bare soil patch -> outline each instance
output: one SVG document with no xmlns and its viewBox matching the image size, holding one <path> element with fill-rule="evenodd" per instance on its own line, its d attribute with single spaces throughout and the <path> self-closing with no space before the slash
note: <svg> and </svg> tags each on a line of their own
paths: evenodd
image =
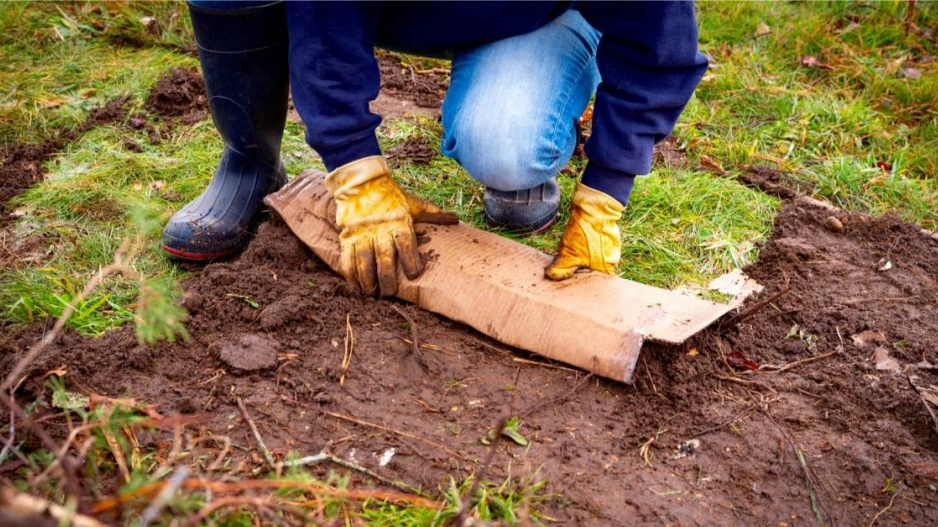
<svg viewBox="0 0 938 527">
<path fill-rule="evenodd" d="M 75 128 L 64 130 L 41 142 L 8 146 L 0 155 L 1 162 L 0 167 L 0 226 L 7 222 L 10 211 L 7 202 L 41 180 L 45 173 L 44 163 L 60 152 L 69 144 L 77 140 L 84 133 L 99 125 L 122 121 L 126 118 L 127 112 L 125 106 L 130 97 L 124 96 L 109 101 L 102 106 L 91 111 L 86 119 Z"/>
<path fill-rule="evenodd" d="M 377 55 L 381 78 L 381 91 L 398 99 L 410 100 L 419 107 L 433 109 L 439 109 L 449 85 L 449 77 L 448 73 L 436 70 L 422 71 L 408 65 L 403 64 L 400 59 L 389 53 L 379 51 Z"/>
<path fill-rule="evenodd" d="M 404 142 L 390 148 L 385 152 L 385 156 L 390 160 L 390 164 L 395 167 L 406 161 L 420 165 L 428 165 L 432 159 L 441 155 L 437 146 L 432 145 L 427 138 L 420 136 L 408 137 Z"/>
<path fill-rule="evenodd" d="M 160 79 L 151 91 L 145 104 L 146 111 L 167 118 L 181 117 L 183 124 L 190 124 L 200 121 L 207 116 L 208 108 L 207 97 L 203 79 L 200 73 L 195 69 L 176 67 L 168 75 Z"/>
<path fill-rule="evenodd" d="M 594 378 L 571 393 L 584 374 L 503 347 L 455 323 L 399 303 L 350 296 L 341 280 L 315 259 L 277 219 L 266 222 L 240 260 L 213 264 L 185 284 L 191 341 L 149 347 L 138 345 L 130 327 L 94 340 L 67 334 L 34 365 L 18 395 L 21 400 L 49 398 L 39 376 L 64 364 L 71 388 L 153 403 L 161 413 L 192 415 L 191 434 L 223 434 L 255 455 L 234 449 L 233 473 L 244 476 L 261 461 L 250 427 L 238 417 L 237 397 L 244 399 L 274 456 L 315 453 L 331 442 L 331 451 L 390 478 L 418 485 L 435 495 L 451 475 L 458 478 L 478 470 L 488 448 L 480 441 L 505 413 L 521 416 L 520 433 L 532 443 L 527 449 L 504 439 L 485 478 L 493 481 L 535 473 L 549 480 L 543 511 L 567 524 L 812 525 L 818 513 L 830 525 L 865 525 L 898 494 L 891 508 L 877 519 L 877 525 L 932 524 L 938 517 L 934 485 L 938 484 L 938 437 L 922 399 L 909 382 L 912 375 L 919 386 L 938 385 L 938 287 L 938 245 L 898 218 L 843 213 L 837 218 L 843 229 L 831 229 L 828 211 L 794 199 L 779 214 L 774 235 L 748 272 L 767 287 L 743 312 L 775 299 L 737 322 L 728 318 L 682 347 L 646 346 L 633 387 Z M 42 331 L 35 327 L 0 342 L 0 371 L 7 371 Z M 224 355 L 226 347 L 244 360 L 246 338 L 262 340 L 260 369 L 232 367 Z M 409 325 L 393 306 L 403 308 L 415 322 L 428 373 L 414 359 Z M 344 384 L 340 382 L 348 320 L 355 346 Z M 148 435 L 151 446 L 171 444 L 171 430 Z M 884 351 L 897 367 L 877 369 Z M 378 463 L 389 447 L 396 450 L 389 464 Z M 50 417 L 50 429 L 62 435 L 66 428 Z M 218 455 L 213 445 L 203 445 L 205 455 Z M 754 362 L 763 368 L 751 372 L 744 368 Z M 358 424 L 335 415 L 388 428 Z M 405 431 L 421 441 L 386 430 Z M 101 489 L 113 491 L 116 478 Z"/>
</svg>

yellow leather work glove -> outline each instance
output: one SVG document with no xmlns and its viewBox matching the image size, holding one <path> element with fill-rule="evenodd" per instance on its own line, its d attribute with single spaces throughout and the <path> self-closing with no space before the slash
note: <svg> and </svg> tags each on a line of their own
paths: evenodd
<svg viewBox="0 0 938 527">
<path fill-rule="evenodd" d="M 397 273 L 398 263 L 409 280 L 416 278 L 423 272 L 424 266 L 419 253 L 412 217 L 437 217 L 435 223 L 453 223 L 456 216 L 445 213 L 436 206 L 409 195 L 398 186 L 391 177 L 389 168 L 383 156 L 371 156 L 340 166 L 326 177 L 326 186 L 336 201 L 336 219 L 340 234 L 340 273 L 363 293 L 372 296 L 390 296 L 395 294 L 398 286 Z"/>
<path fill-rule="evenodd" d="M 612 197 L 602 192 L 591 188 L 579 182 L 574 193 L 571 214 L 556 255 L 552 262 L 545 270 L 545 275 L 551 280 L 564 280 L 572 277 L 578 269 L 586 268 L 608 274 L 616 274 L 618 263 L 621 257 L 620 229 L 618 224 L 625 207 Z"/>
</svg>

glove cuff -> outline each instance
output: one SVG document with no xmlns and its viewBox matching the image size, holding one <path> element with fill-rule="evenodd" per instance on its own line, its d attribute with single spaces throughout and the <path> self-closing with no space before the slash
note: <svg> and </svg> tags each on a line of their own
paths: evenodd
<svg viewBox="0 0 938 527">
<path fill-rule="evenodd" d="M 359 159 L 341 166 L 327 175 L 325 182 L 327 188 L 336 200 L 341 200 L 353 196 L 362 185 L 373 180 L 390 176 L 390 169 L 383 155 L 376 155 Z"/>
<path fill-rule="evenodd" d="M 578 182 L 573 197 L 573 206 L 582 209 L 593 216 L 618 220 L 621 216 L 625 208 L 620 202 L 610 195 L 590 187 L 581 182 Z"/>
</svg>

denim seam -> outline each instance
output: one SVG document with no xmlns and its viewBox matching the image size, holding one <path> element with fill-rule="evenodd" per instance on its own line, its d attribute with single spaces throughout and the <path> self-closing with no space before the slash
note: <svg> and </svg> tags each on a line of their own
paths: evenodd
<svg viewBox="0 0 938 527">
<path fill-rule="evenodd" d="M 596 60 L 595 52 L 591 59 L 584 65 L 574 83 L 572 83 L 560 108 L 559 114 L 562 116 L 572 97 L 575 88 L 579 83 L 590 67 Z M 549 156 L 553 157 L 550 163 L 551 173 L 560 156 L 560 151 L 557 145 L 556 136 L 560 127 L 563 125 L 563 120 L 561 117 L 556 124 L 554 129 L 551 133 L 550 139 L 552 151 Z"/>
</svg>

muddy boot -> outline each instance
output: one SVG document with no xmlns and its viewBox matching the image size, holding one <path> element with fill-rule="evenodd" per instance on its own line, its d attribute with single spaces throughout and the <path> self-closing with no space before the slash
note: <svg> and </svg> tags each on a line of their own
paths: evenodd
<svg viewBox="0 0 938 527">
<path fill-rule="evenodd" d="M 285 4 L 278 3 L 261 7 L 218 10 L 189 4 L 212 118 L 225 144 L 217 170 L 207 189 L 172 217 L 163 231 L 162 246 L 173 258 L 199 262 L 228 257 L 242 250 L 250 238 L 251 223 L 263 206 L 262 200 L 267 194 L 277 190 L 287 181 L 279 153 L 288 105 L 288 49 Z"/>
<path fill-rule="evenodd" d="M 500 228 L 519 234 L 533 234 L 542 232 L 549 228 L 555 222 L 559 209 L 560 193 L 556 178 L 552 178 L 543 184 L 533 188 L 517 191 L 501 191 L 490 188 L 485 189 L 483 204 L 486 222 L 489 227 Z"/>
</svg>

